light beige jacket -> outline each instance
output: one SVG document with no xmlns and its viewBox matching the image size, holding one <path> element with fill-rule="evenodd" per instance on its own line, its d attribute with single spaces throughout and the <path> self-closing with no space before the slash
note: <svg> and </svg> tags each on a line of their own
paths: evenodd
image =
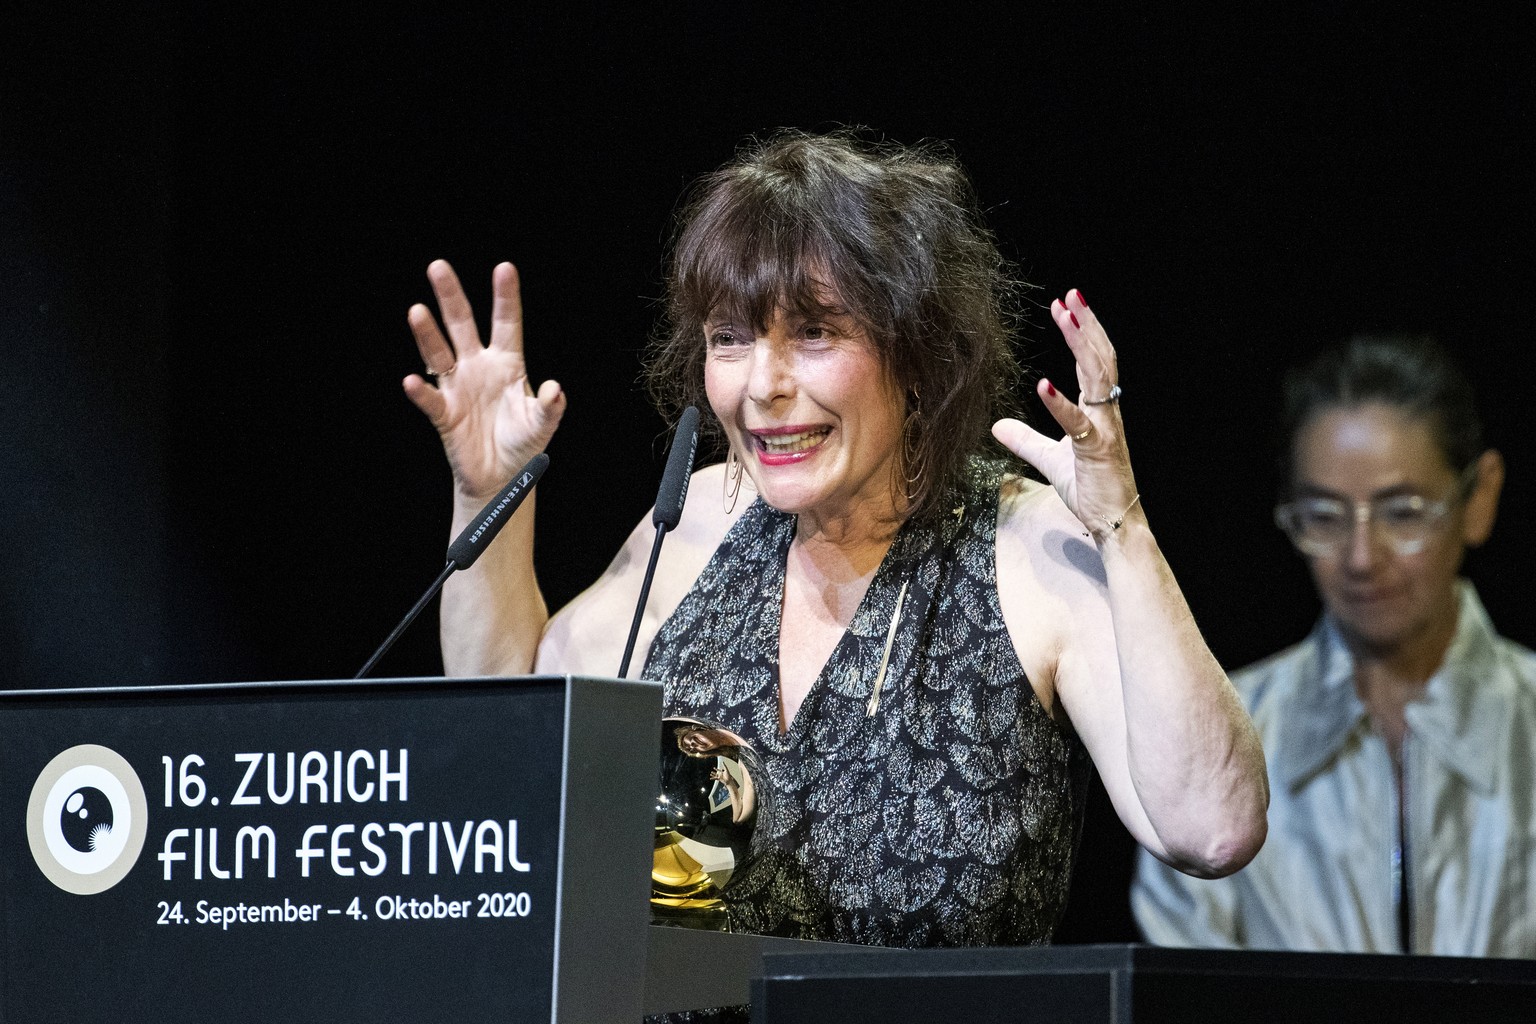
<svg viewBox="0 0 1536 1024">
<path fill-rule="evenodd" d="M 1198 880 L 1169 869 L 1143 851 L 1132 893 L 1132 907 L 1146 939 L 1158 945 L 1358 952 L 1404 952 L 1398 909 L 1399 894 L 1408 904 L 1412 953 L 1536 959 L 1536 653 L 1497 636 L 1471 585 L 1462 583 L 1457 634 L 1441 668 L 1428 683 L 1425 696 L 1406 707 L 1408 731 L 1403 750 L 1405 843 L 1399 844 L 1398 796 L 1390 754 L 1354 691 L 1351 656 L 1326 617 L 1305 642 L 1232 676 L 1263 740 L 1272 789 L 1267 843 L 1249 866 L 1226 880 Z"/>
</svg>

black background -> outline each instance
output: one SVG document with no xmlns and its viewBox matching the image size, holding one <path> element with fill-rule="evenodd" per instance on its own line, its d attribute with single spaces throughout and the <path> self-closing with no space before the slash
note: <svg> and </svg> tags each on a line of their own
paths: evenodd
<svg viewBox="0 0 1536 1024">
<path fill-rule="evenodd" d="M 899 141 L 950 139 L 1039 305 L 1020 347 L 1033 371 L 1069 381 L 1067 355 L 1043 307 L 1080 285 L 1117 342 L 1137 478 L 1153 525 L 1218 658 L 1233 668 L 1300 638 L 1317 612 L 1306 574 L 1269 522 L 1278 372 L 1319 345 L 1361 329 L 1430 329 L 1464 357 L 1510 467 L 1502 527 L 1469 567 L 1497 624 L 1516 640 L 1536 641 L 1526 606 L 1533 446 L 1524 428 L 1532 389 L 1530 38 L 1511 12 L 1297 3 L 1213 19 L 1168 5 L 1042 7 L 690 4 L 504 6 L 475 13 L 259 12 L 190 5 L 13 16 L 0 81 L 0 335 L 4 340 L 0 517 L 6 543 L 0 653 L 10 687 L 350 676 L 442 565 L 450 481 L 433 433 L 398 389 L 418 363 L 403 313 L 431 296 L 422 271 L 433 257 L 453 260 L 485 313 L 492 264 L 510 258 L 523 270 L 531 370 L 562 381 L 571 403 L 539 495 L 539 575 L 556 607 L 592 580 L 655 496 L 666 432 L 634 382 L 655 315 L 672 208 L 687 181 L 725 160 L 749 133 L 860 124 Z M 1132 848 L 1099 794 L 1091 814 L 1064 940 L 1132 938 L 1124 895 Z M 440 671 L 431 621 L 422 621 L 380 668 L 393 676 Z"/>
</svg>

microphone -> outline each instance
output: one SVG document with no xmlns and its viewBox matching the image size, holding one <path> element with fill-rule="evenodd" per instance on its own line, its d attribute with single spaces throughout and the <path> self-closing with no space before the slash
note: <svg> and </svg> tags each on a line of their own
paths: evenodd
<svg viewBox="0 0 1536 1024">
<path fill-rule="evenodd" d="M 549 465 L 549 457 L 541 452 L 531 459 L 459 535 L 448 548 L 446 565 L 433 583 L 353 678 L 358 680 L 368 674 L 442 587 L 454 571 L 469 568 L 489 545 L 540 479 Z"/>
<path fill-rule="evenodd" d="M 683 412 L 678 421 L 652 517 L 656 532 L 648 565 L 617 678 L 624 678 L 627 674 L 665 534 L 680 523 L 698 441 L 699 411 L 691 404 Z"/>
<path fill-rule="evenodd" d="M 520 505 L 527 493 L 538 481 L 548 466 L 550 460 L 547 454 L 541 453 L 534 456 L 514 478 L 482 510 L 476 520 L 466 527 L 450 546 L 447 553 L 448 562 L 455 569 L 461 570 L 469 568 L 490 543 Z"/>
</svg>

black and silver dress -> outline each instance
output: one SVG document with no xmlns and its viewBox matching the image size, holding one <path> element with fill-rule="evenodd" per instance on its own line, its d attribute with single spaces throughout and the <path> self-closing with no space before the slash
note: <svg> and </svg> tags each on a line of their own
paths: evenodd
<svg viewBox="0 0 1536 1024">
<path fill-rule="evenodd" d="M 1030 687 L 1004 624 L 996 584 L 996 525 L 1001 465 L 976 463 L 967 491 L 955 495 L 939 527 L 903 525 L 847 629 L 786 732 L 779 731 L 778 659 L 786 558 L 797 520 L 759 501 L 743 513 L 651 646 L 644 677 L 664 682 L 666 713 L 716 723 L 747 739 L 761 755 L 773 792 L 753 838 L 751 855 L 723 891 L 731 930 L 866 944 L 912 947 L 1040 944 L 1047 943 L 1065 905 L 1090 766 L 1084 747 L 1050 718 Z"/>
</svg>

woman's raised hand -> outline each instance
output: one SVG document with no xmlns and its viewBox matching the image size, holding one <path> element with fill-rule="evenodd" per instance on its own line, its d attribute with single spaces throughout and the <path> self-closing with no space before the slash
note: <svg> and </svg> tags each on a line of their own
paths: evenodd
<svg viewBox="0 0 1536 1024">
<path fill-rule="evenodd" d="M 1064 502 L 1095 537 L 1102 538 L 1118 530 L 1128 517 L 1139 514 L 1136 504 L 1138 497 L 1123 431 L 1116 355 L 1107 335 L 1080 292 L 1074 288 L 1065 299 L 1052 301 L 1051 314 L 1076 359 L 1078 394 L 1076 401 L 1065 396 L 1046 378 L 1037 383 L 1037 394 L 1067 436 L 1053 441 L 1016 419 L 1002 419 L 992 426 L 995 438 L 1038 469 L 1054 487 Z"/>
<path fill-rule="evenodd" d="M 407 317 L 428 375 L 437 378 L 435 387 L 419 374 L 411 374 L 402 382 L 408 398 L 425 413 L 439 433 L 460 494 L 476 503 L 488 500 L 518 469 L 547 446 L 564 412 L 566 401 L 558 382 L 547 380 L 535 390 L 529 380 L 524 356 L 522 314 L 518 274 L 510 262 L 497 265 L 493 272 L 493 301 L 489 345 L 482 345 L 470 305 L 457 275 L 444 259 L 430 263 L 427 273 L 437 299 L 443 329 L 424 304 L 412 305 Z"/>
</svg>

